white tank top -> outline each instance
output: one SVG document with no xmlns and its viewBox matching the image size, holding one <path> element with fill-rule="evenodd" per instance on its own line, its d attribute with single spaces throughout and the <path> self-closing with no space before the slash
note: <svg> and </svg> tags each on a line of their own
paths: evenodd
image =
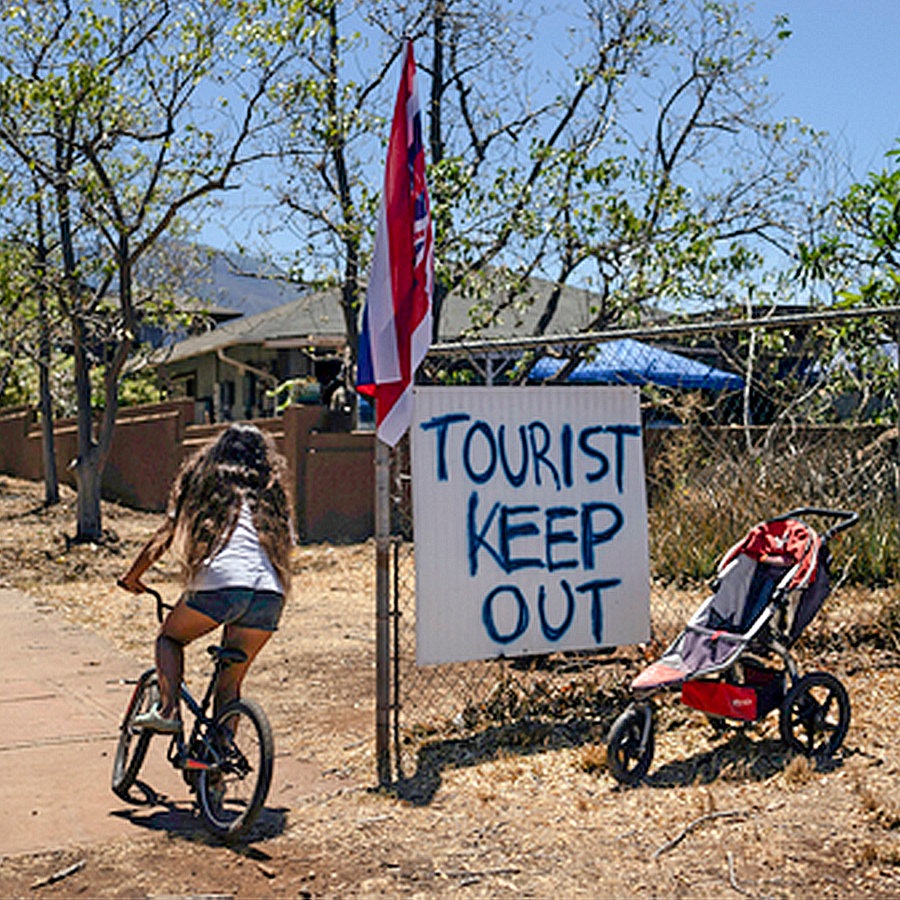
<svg viewBox="0 0 900 900">
<path fill-rule="evenodd" d="M 283 592 L 283 587 L 276 571 L 262 545 L 248 505 L 243 503 L 234 529 L 227 542 L 215 556 L 202 562 L 193 579 L 189 589 L 195 591 L 216 590 L 226 588 L 251 588 L 257 590 Z"/>
</svg>

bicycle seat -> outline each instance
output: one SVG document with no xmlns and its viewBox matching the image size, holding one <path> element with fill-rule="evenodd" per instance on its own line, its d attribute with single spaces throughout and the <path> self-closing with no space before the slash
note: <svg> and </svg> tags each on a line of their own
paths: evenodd
<svg viewBox="0 0 900 900">
<path fill-rule="evenodd" d="M 243 650 L 215 645 L 207 647 L 207 651 L 214 660 L 222 662 L 226 664 L 237 663 L 243 663 L 247 661 L 247 655 Z"/>
</svg>

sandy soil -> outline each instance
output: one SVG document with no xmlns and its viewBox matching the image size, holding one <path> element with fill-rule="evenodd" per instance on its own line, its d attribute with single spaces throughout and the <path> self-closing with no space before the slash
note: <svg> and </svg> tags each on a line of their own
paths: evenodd
<svg viewBox="0 0 900 900">
<path fill-rule="evenodd" d="M 840 676 L 853 702 L 853 722 L 842 753 L 826 768 L 787 753 L 778 740 L 776 715 L 751 728 L 718 734 L 702 716 L 674 703 L 662 708 L 652 774 L 639 789 L 620 789 L 605 770 L 603 740 L 553 741 L 554 722 L 545 723 L 542 741 L 525 741 L 511 728 L 492 754 L 448 754 L 428 772 L 433 782 L 426 796 L 374 788 L 374 623 L 372 595 L 374 553 L 371 545 L 302 547 L 296 551 L 297 589 L 281 629 L 256 664 L 245 689 L 267 707 L 279 748 L 315 764 L 322 771 L 321 790 L 293 801 L 277 828 L 262 829 L 240 848 L 220 846 L 200 832 L 136 833 L 130 840 L 0 860 L 0 896 L 178 897 L 257 897 L 458 896 L 472 897 L 883 897 L 900 895 L 900 746 L 894 733 L 900 707 L 900 658 L 871 623 L 886 593 L 838 591 L 803 644 L 801 664 Z M 154 622 L 148 604 L 114 588 L 113 582 L 159 518 L 110 505 L 103 509 L 110 540 L 98 547 L 67 546 L 66 535 L 74 531 L 73 495 L 53 510 L 41 509 L 42 487 L 0 476 L 0 584 L 21 588 L 138 657 L 149 658 Z M 171 597 L 176 593 L 171 572 L 159 567 L 155 580 Z M 189 656 L 189 676 L 199 675 L 203 653 Z"/>
</svg>

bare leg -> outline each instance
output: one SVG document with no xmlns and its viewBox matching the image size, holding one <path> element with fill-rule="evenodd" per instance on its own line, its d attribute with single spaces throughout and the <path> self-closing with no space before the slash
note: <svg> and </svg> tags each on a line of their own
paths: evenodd
<svg viewBox="0 0 900 900">
<path fill-rule="evenodd" d="M 224 639 L 225 646 L 242 650 L 248 655 L 245 663 L 229 665 L 220 675 L 217 686 L 215 701 L 215 711 L 219 710 L 227 703 L 239 698 L 241 685 L 250 665 L 259 652 L 272 636 L 272 632 L 264 630 L 233 625 L 226 625 Z"/>
<path fill-rule="evenodd" d="M 178 707 L 179 689 L 183 678 L 184 658 L 184 646 L 199 637 L 215 629 L 219 625 L 215 620 L 187 606 L 182 598 L 168 614 L 161 628 L 156 644 L 156 664 L 160 689 L 161 715 L 166 718 L 174 718 Z"/>
</svg>

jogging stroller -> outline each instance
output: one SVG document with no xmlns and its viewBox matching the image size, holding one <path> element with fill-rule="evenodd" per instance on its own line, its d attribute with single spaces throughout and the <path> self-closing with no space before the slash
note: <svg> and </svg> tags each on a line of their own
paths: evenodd
<svg viewBox="0 0 900 900">
<path fill-rule="evenodd" d="M 857 522 L 856 512 L 806 507 L 787 512 L 755 526 L 722 557 L 713 585 L 713 593 L 700 607 L 665 653 L 631 682 L 634 700 L 614 723 L 608 735 L 607 760 L 611 774 L 622 784 L 635 785 L 648 773 L 655 747 L 652 694 L 680 689 L 682 704 L 706 713 L 716 725 L 727 719 L 754 723 L 778 708 L 781 739 L 789 748 L 809 756 L 831 757 L 842 744 L 850 722 L 850 701 L 840 680 L 825 671 L 801 675 L 789 651 L 818 611 L 829 592 L 829 539 Z M 814 516 L 838 521 L 820 536 L 799 517 Z"/>
</svg>

